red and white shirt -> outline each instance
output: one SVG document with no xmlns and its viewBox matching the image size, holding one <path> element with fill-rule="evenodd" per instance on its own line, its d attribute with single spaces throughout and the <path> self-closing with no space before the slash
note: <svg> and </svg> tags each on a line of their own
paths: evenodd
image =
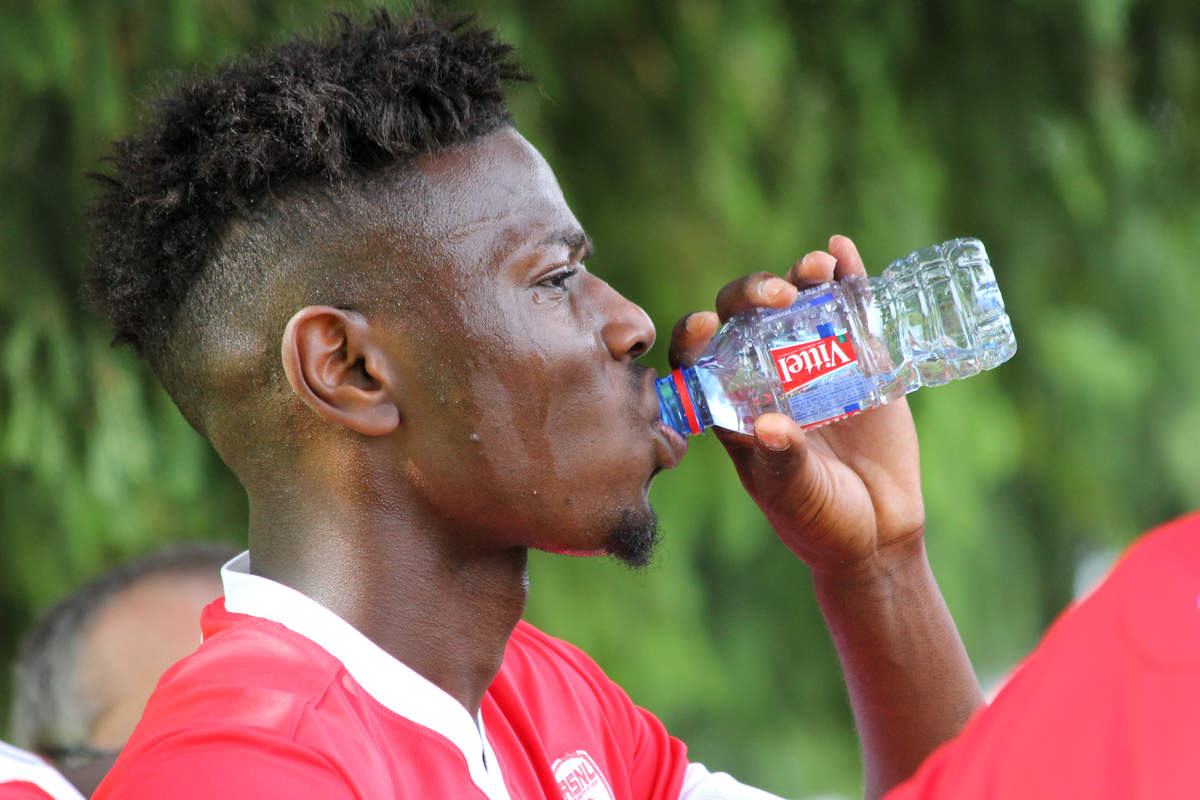
<svg viewBox="0 0 1200 800">
<path fill-rule="evenodd" d="M 127 746 L 94 796 L 98 800 L 187 796 L 196 800 L 263 800 L 270 797 L 377 800 L 381 798 L 509 800 L 767 800 L 774 797 L 687 761 L 684 743 L 670 736 L 655 716 L 637 706 L 581 651 L 522 622 L 510 638 L 502 666 L 475 717 L 447 693 L 394 658 L 332 612 L 293 589 L 249 573 L 249 556 L 243 553 L 222 570 L 226 596 L 207 607 L 202 618 L 203 645 L 164 674 Z"/>
<path fill-rule="evenodd" d="M 38 756 L 0 741 L 0 800 L 83 800 L 83 796 L 57 771 Z"/>
</svg>

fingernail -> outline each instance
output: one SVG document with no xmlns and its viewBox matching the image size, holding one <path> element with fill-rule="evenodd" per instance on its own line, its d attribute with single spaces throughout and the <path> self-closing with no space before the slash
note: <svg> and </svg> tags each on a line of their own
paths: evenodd
<svg viewBox="0 0 1200 800">
<path fill-rule="evenodd" d="M 698 333 L 701 326 L 700 316 L 698 313 L 694 313 L 687 316 L 685 320 L 685 330 L 689 333 L 693 334 Z"/>
<path fill-rule="evenodd" d="M 761 444 L 768 449 L 778 452 L 788 450 L 789 444 L 786 434 L 778 432 L 762 431 L 758 431 L 758 439 Z"/>
<path fill-rule="evenodd" d="M 769 278 L 763 280 L 759 285 L 759 290 L 760 294 L 770 299 L 775 298 L 783 289 L 785 285 L 783 281 L 777 278 Z"/>
</svg>

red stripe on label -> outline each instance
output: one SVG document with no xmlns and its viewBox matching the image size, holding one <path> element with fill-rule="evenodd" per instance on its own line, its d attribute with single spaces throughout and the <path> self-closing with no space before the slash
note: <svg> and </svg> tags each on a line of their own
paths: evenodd
<svg viewBox="0 0 1200 800">
<path fill-rule="evenodd" d="M 771 352 L 785 395 L 819 378 L 858 361 L 853 346 L 845 335 L 825 337 L 807 342 L 772 349 Z"/>
<path fill-rule="evenodd" d="M 801 427 L 805 430 L 813 429 L 844 420 L 863 412 L 862 408 L 856 410 L 831 417 L 826 419 L 803 424 Z"/>
<path fill-rule="evenodd" d="M 690 433 L 693 435 L 700 434 L 702 429 L 698 420 L 689 391 L 683 378 L 680 370 L 672 370 L 671 376 L 682 404 L 689 427 Z"/>
</svg>

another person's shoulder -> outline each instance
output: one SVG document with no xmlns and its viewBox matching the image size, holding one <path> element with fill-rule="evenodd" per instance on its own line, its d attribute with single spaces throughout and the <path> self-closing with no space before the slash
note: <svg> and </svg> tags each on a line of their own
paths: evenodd
<svg viewBox="0 0 1200 800">
<path fill-rule="evenodd" d="M 0 800 L 55 800 L 54 796 L 47 792 L 38 785 L 29 781 L 22 780 L 18 781 L 0 781 Z"/>
<path fill-rule="evenodd" d="M 1146 682 L 1160 685 L 1154 675 L 1179 673 L 1193 686 L 1188 698 L 1181 698 L 1174 708 L 1200 712 L 1196 691 L 1200 686 L 1200 637 L 1196 634 L 1200 621 L 1200 513 L 1194 513 L 1158 527 L 1137 540 L 1129 549 L 1097 593 L 1097 626 L 1114 625 L 1122 648 L 1142 664 Z M 1192 723 L 1193 734 L 1200 735 L 1200 727 Z M 1130 682 L 1130 676 L 1121 676 L 1124 683 Z"/>
<path fill-rule="evenodd" d="M 1200 794 L 1200 778 L 1191 765 L 1196 743 L 1200 741 L 1200 620 L 1200 513 L 1168 522 L 1144 535 L 1129 548 L 1103 583 L 1055 622 L 1039 646 L 1016 671 L 991 705 L 977 714 L 963 733 L 929 758 L 913 779 L 888 796 L 888 800 L 972 797 L 1180 797 Z"/>
<path fill-rule="evenodd" d="M 82 800 L 82 795 L 60 774 L 36 755 L 0 741 L 0 800 Z"/>
<path fill-rule="evenodd" d="M 1167 574 L 1194 575 L 1200 572 L 1200 512 L 1195 512 L 1166 523 L 1150 531 L 1136 541 L 1122 558 L 1112 576 L 1112 580 L 1130 580 Z"/>
</svg>

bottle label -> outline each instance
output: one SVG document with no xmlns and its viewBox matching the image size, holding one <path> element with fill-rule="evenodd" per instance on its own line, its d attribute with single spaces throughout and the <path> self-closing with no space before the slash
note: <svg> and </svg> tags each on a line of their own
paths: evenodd
<svg viewBox="0 0 1200 800">
<path fill-rule="evenodd" d="M 806 429 L 824 425 L 861 412 L 865 402 L 870 408 L 870 384 L 862 373 L 857 353 L 845 330 L 835 328 L 830 322 L 816 324 L 817 338 L 798 343 L 792 342 L 780 343 L 770 351 L 792 417 Z"/>
<path fill-rule="evenodd" d="M 829 336 L 806 342 L 782 346 L 770 350 L 785 394 L 789 394 L 818 379 L 854 364 L 859 360 L 845 332 Z"/>
</svg>

